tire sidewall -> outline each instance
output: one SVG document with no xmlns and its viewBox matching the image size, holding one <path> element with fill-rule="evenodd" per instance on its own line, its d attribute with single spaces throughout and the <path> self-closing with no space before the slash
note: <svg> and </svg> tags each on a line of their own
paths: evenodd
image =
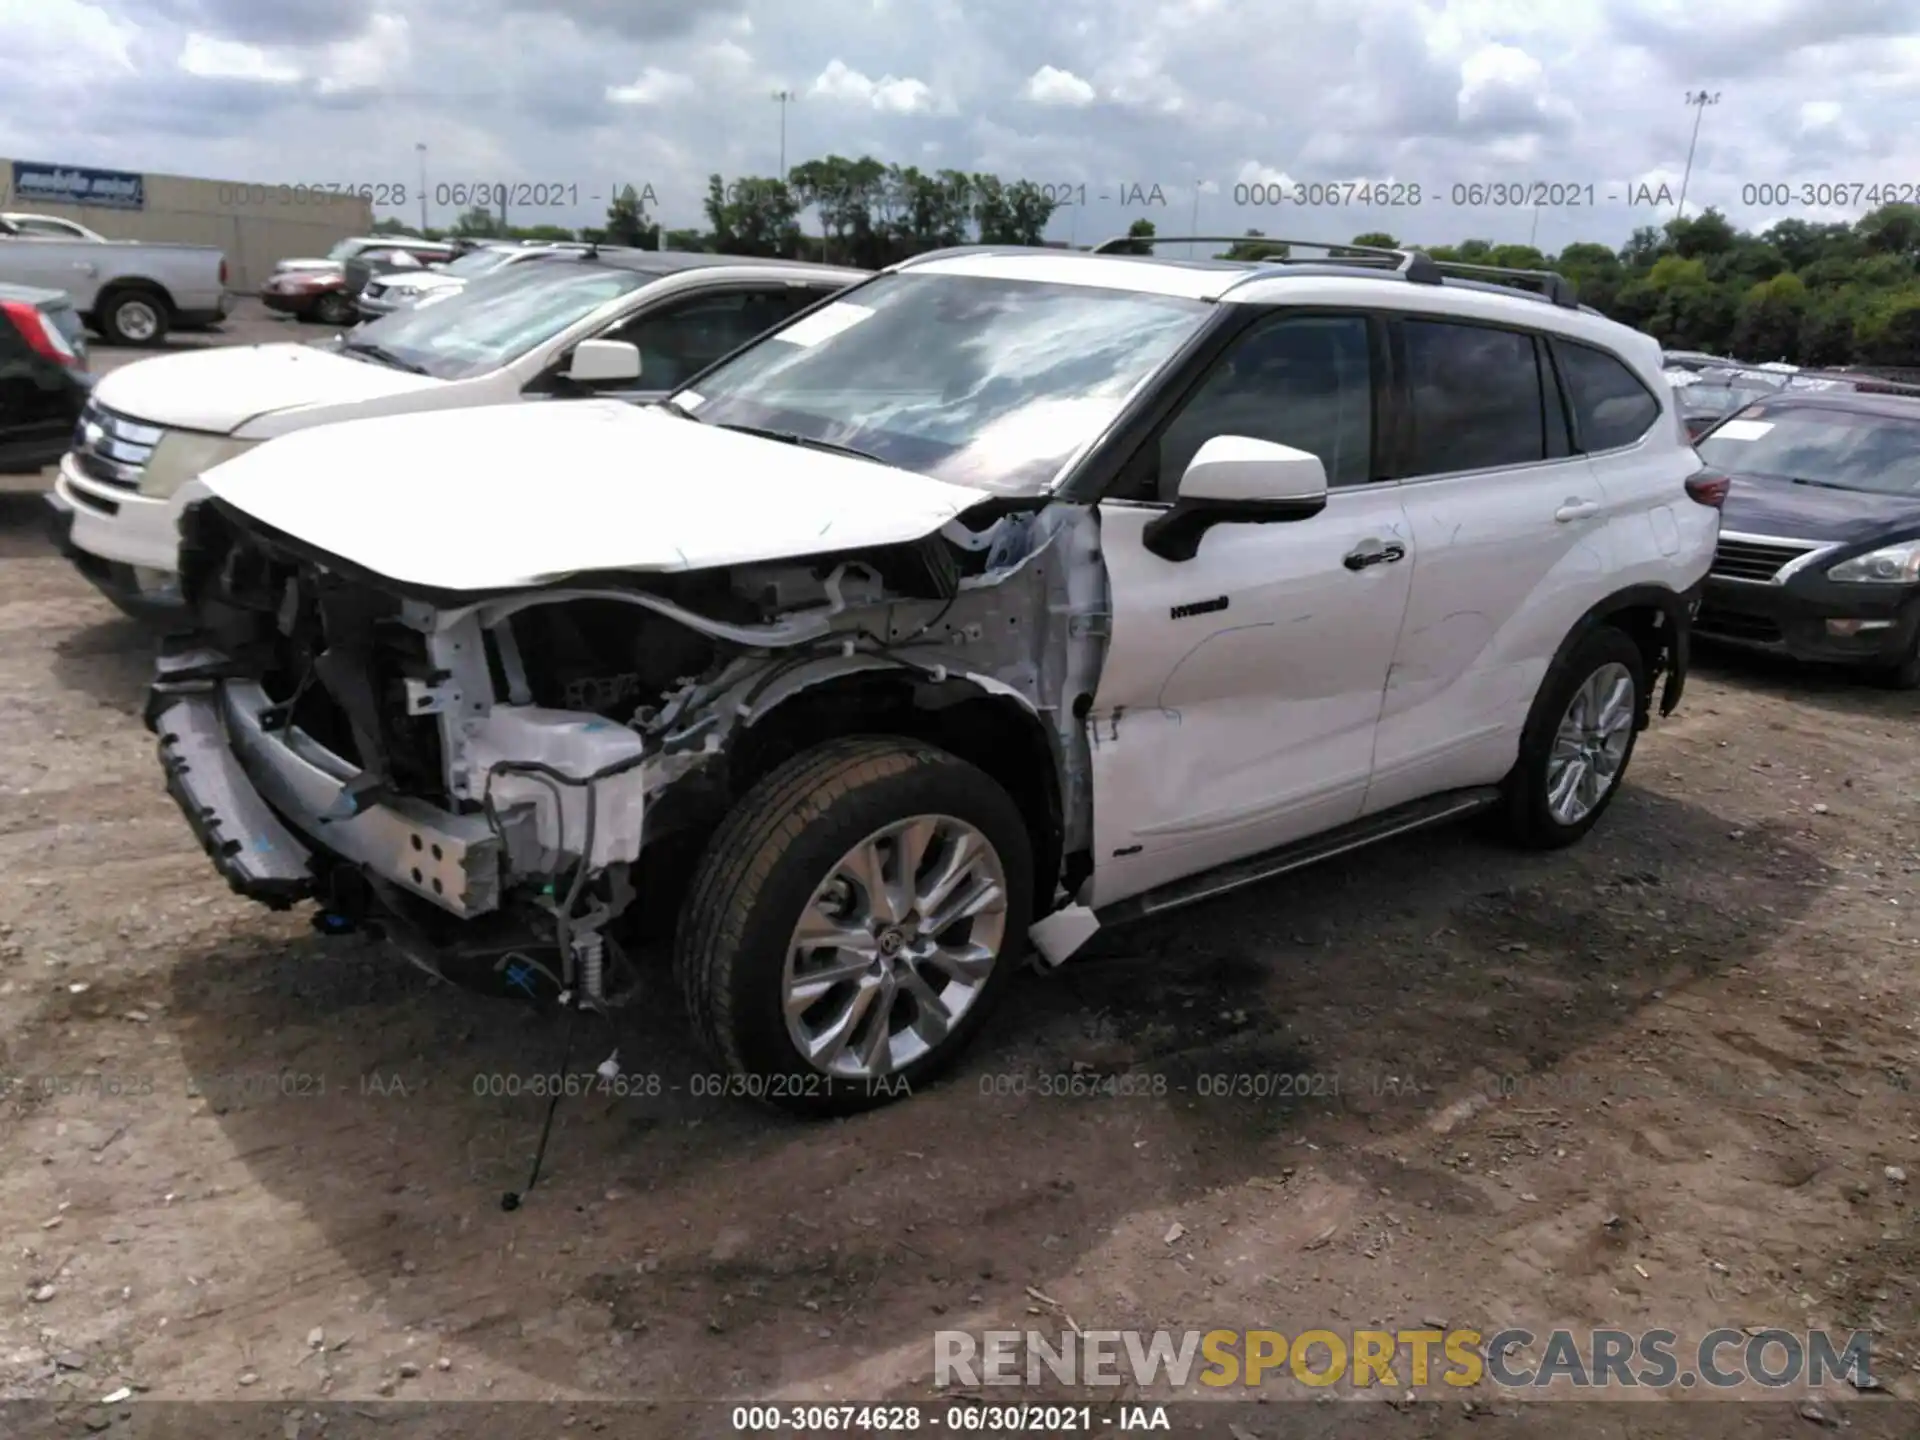
<svg viewBox="0 0 1920 1440">
<path fill-rule="evenodd" d="M 750 1075 L 782 1092 L 765 1097 L 798 1109 L 830 1109 L 839 1114 L 898 1098 L 948 1067 L 986 1020 L 1018 966 L 1032 910 L 1032 865 L 1030 837 L 1016 804 L 992 778 L 964 761 L 943 754 L 941 762 L 888 775 L 849 792 L 812 817 L 788 846 L 751 902 L 740 931 L 741 943 L 730 973 L 729 995 L 713 997 L 731 1010 L 741 1059 Z M 782 995 L 787 946 L 805 905 L 839 859 L 872 832 L 916 814 L 944 814 L 974 825 L 995 846 L 1007 880 L 1006 933 L 993 975 L 959 1024 L 934 1051 L 883 1082 L 828 1080 L 797 1051 L 786 1028 Z"/>
<path fill-rule="evenodd" d="M 1586 631 L 1551 667 L 1529 720 L 1509 799 L 1514 826 L 1520 834 L 1538 844 L 1556 847 L 1577 841 L 1598 823 L 1622 788 L 1637 745 L 1641 717 L 1648 704 L 1646 661 L 1635 641 L 1618 628 L 1602 623 Z M 1548 773 L 1554 737 L 1577 692 L 1603 666 L 1618 663 L 1627 668 L 1635 687 L 1634 715 L 1618 774 L 1592 810 L 1573 824 L 1562 824 L 1550 811 Z"/>
<path fill-rule="evenodd" d="M 323 324 L 334 327 L 344 326 L 351 322 L 352 314 L 352 305 L 344 296 L 335 294 L 322 295 L 315 305 L 315 316 Z"/>
</svg>

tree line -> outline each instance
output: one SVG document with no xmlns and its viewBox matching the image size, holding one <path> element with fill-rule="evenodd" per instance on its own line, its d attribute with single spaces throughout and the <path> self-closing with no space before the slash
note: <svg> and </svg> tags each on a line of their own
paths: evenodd
<svg viewBox="0 0 1920 1440">
<path fill-rule="evenodd" d="M 1664 346 L 1808 365 L 1920 366 L 1920 206 L 1883 205 L 1851 223 L 1784 219 L 1757 233 L 1737 229 L 1717 210 L 1636 229 L 1622 248 L 1580 241 L 1552 255 L 1530 246 L 1472 240 L 1420 246 L 1436 259 L 1556 272 L 1576 282 L 1582 303 L 1655 336 Z M 783 178 L 710 176 L 702 228 L 666 230 L 665 248 L 812 260 L 874 269 L 931 249 L 973 243 L 1039 245 L 1060 203 L 1034 183 L 948 169 L 934 171 L 834 155 L 798 164 Z M 434 238 L 453 236 L 588 240 L 656 249 L 664 237 L 641 197 L 630 185 L 612 199 L 604 224 L 575 231 L 557 226 L 504 226 L 486 209 L 470 210 Z M 1285 246 L 1250 228 L 1221 258 L 1284 257 Z M 1351 245 L 1401 246 L 1389 233 L 1373 232 L 1352 236 Z M 1156 231 L 1152 220 L 1138 219 L 1129 230 L 1143 252 Z M 375 229 L 406 232 L 405 222 L 388 219 Z"/>
</svg>

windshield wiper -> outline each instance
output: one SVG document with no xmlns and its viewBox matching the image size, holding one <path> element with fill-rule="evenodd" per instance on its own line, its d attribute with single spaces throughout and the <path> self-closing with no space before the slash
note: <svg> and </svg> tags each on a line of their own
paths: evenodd
<svg viewBox="0 0 1920 1440">
<path fill-rule="evenodd" d="M 1840 490 L 1851 490 L 1855 488 L 1837 483 L 1796 476 L 1790 478 L 1791 483 L 1799 485 Z"/>
<path fill-rule="evenodd" d="M 737 423 L 720 422 L 717 427 L 801 447 L 839 454 L 880 464 L 890 464 L 881 457 L 858 448 L 802 435 L 795 432 Z"/>
<path fill-rule="evenodd" d="M 379 363 L 411 373 L 425 375 L 430 373 L 423 366 L 405 359 L 381 346 L 364 342 L 345 341 L 339 348 L 348 353 L 364 355 Z"/>
</svg>

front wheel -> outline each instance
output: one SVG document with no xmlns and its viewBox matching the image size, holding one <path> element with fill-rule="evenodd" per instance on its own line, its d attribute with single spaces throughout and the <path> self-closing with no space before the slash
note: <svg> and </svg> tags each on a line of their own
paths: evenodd
<svg viewBox="0 0 1920 1440">
<path fill-rule="evenodd" d="M 353 323 L 356 313 L 355 307 L 350 297 L 341 292 L 328 292 L 319 297 L 314 310 L 315 317 L 320 323 L 332 327 L 344 327 Z"/>
<path fill-rule="evenodd" d="M 1553 849 L 1573 843 L 1591 830 L 1615 797 L 1632 755 L 1647 691 L 1645 659 L 1633 639 L 1617 628 L 1602 625 L 1589 632 L 1549 669 L 1527 723 L 1518 759 L 1505 784 L 1505 827 L 1511 839 L 1528 848 Z"/>
<path fill-rule="evenodd" d="M 904 738 L 874 737 L 832 742 L 796 756 L 755 785 L 720 826 L 699 866 L 678 926 L 675 970 L 694 1025 L 725 1071 L 725 1089 L 804 1114 L 848 1114 L 904 1096 L 951 1064 L 978 1030 L 1011 977 L 1031 917 L 1032 847 L 1020 809 L 990 776 L 943 750 Z"/>
</svg>

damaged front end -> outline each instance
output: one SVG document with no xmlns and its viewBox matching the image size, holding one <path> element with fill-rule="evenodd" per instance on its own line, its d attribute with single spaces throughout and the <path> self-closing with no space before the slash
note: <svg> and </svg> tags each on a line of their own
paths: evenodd
<svg viewBox="0 0 1920 1440">
<path fill-rule="evenodd" d="M 631 984 L 631 947 L 670 927 L 686 877 L 728 808 L 761 774 L 806 746 L 848 734 L 903 733 L 935 741 L 982 765 L 1014 793 L 1035 834 L 1041 916 L 1087 873 L 1091 802 L 1083 716 L 1103 657 L 1109 607 L 1093 515 L 1083 506 L 989 501 L 931 536 L 859 552 L 680 572 L 589 575 L 505 594 L 414 593 L 262 526 L 216 498 L 190 508 L 182 523 L 182 573 L 198 629 L 166 643 L 146 707 L 172 793 L 218 869 L 236 891 L 277 909 L 313 899 L 322 930 L 374 929 L 431 971 L 476 988 L 609 1004 Z"/>
</svg>

